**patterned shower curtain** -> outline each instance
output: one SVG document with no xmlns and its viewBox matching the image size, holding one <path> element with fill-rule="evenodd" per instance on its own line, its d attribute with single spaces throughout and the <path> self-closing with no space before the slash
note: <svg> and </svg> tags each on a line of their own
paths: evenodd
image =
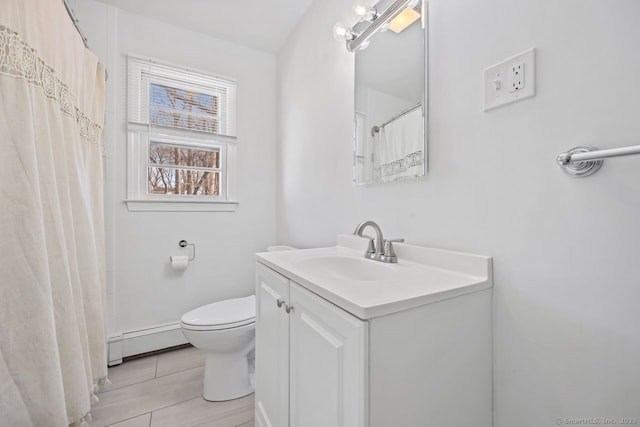
<svg viewBox="0 0 640 427">
<path fill-rule="evenodd" d="M 13 427 L 82 425 L 89 421 L 91 403 L 96 401 L 95 390 L 106 381 L 105 284 L 102 154 L 101 143 L 105 101 L 105 74 L 95 55 L 86 49 L 67 15 L 62 0 L 1 0 L 0 8 L 0 425 Z"/>
</svg>

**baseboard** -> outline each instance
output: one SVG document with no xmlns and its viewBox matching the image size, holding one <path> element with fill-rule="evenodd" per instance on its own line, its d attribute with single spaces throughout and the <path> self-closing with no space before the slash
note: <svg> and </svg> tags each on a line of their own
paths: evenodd
<svg viewBox="0 0 640 427">
<path fill-rule="evenodd" d="M 113 366 L 122 363 L 122 359 L 128 357 L 176 346 L 188 343 L 183 334 L 179 323 L 171 323 L 143 329 L 124 332 L 122 334 L 110 337 L 109 342 L 109 355 L 108 362 L 109 366 Z"/>
</svg>

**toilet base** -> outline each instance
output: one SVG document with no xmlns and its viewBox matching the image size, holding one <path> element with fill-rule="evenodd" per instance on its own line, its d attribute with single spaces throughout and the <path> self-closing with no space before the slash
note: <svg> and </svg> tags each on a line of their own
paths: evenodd
<svg viewBox="0 0 640 427">
<path fill-rule="evenodd" d="M 250 365 L 248 357 L 229 357 L 224 355 L 214 354 L 207 354 L 205 360 L 205 368 L 203 394 L 203 398 L 208 401 L 223 401 L 235 399 L 248 395 L 254 392 L 254 387 L 250 378 Z"/>
</svg>

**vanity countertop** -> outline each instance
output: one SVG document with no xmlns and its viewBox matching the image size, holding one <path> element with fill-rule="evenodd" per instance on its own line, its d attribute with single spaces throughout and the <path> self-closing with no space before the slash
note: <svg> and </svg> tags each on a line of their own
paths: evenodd
<svg viewBox="0 0 640 427">
<path fill-rule="evenodd" d="M 367 259 L 362 256 L 369 240 L 355 236 L 339 235 L 337 245 L 330 247 L 256 253 L 258 261 L 361 319 L 370 319 L 492 287 L 492 261 L 491 257 L 396 243 L 394 247 L 398 257 L 398 263 L 390 264 Z"/>
</svg>

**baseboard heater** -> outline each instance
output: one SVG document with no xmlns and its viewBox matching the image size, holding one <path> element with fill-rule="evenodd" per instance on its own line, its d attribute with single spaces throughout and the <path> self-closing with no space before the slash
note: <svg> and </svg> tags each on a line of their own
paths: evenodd
<svg viewBox="0 0 640 427">
<path fill-rule="evenodd" d="M 122 358 L 159 350 L 185 344 L 188 342 L 182 333 L 181 328 L 179 323 L 170 323 L 142 329 L 123 332 L 122 334 L 111 336 L 108 341 L 108 363 L 110 367 L 122 363 Z"/>
</svg>

